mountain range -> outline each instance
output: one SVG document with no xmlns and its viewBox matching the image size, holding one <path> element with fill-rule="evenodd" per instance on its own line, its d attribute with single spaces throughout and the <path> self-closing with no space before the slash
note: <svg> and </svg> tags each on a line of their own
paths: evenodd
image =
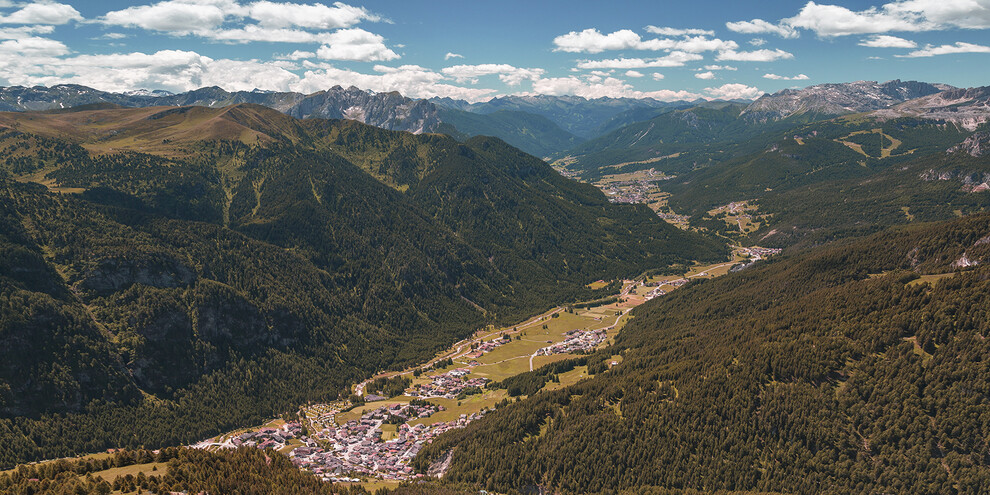
<svg viewBox="0 0 990 495">
<path fill-rule="evenodd" d="M 586 284 L 698 259 L 723 259 L 727 250 L 717 241 L 667 225 L 644 206 L 611 205 L 597 188 L 563 178 L 543 162 L 495 138 L 475 137 L 462 143 L 444 135 L 389 131 L 350 120 L 297 119 L 263 106 L 243 103 L 224 107 L 93 108 L 0 114 L 0 291 L 4 302 L 0 330 L 6 342 L 0 366 L 0 435 L 4 444 L 24 446 L 0 451 L 2 464 L 124 445 L 180 445 L 267 416 L 312 399 L 338 396 L 354 378 L 420 360 L 486 324 L 513 322 L 566 301 L 597 296 Z M 66 421 L 77 425 L 72 431 L 60 431 Z"/>
<path fill-rule="evenodd" d="M 695 261 L 720 263 L 727 276 L 683 278 L 685 286 L 636 307 L 622 330 L 600 346 L 511 377 L 517 383 L 539 384 L 528 393 L 492 383 L 506 397 L 483 417 L 434 437 L 411 462 L 420 473 L 444 472 L 443 483 L 403 486 L 404 490 L 483 490 L 506 493 L 981 493 L 988 484 L 990 287 L 990 108 L 987 89 L 898 80 L 826 84 L 768 94 L 754 101 L 659 102 L 654 100 L 513 96 L 477 103 L 446 99 L 419 100 L 338 87 L 309 95 L 205 88 L 182 94 L 154 92 L 106 93 L 78 86 L 1 89 L 0 122 L 0 403 L 0 466 L 124 447 L 181 446 L 310 404 L 348 397 L 351 385 L 380 372 L 424 363 L 481 327 L 513 324 L 552 308 L 614 295 L 619 281 L 658 273 L 681 278 Z M 558 174 L 541 156 L 569 175 L 647 190 L 653 206 L 613 203 L 599 188 Z M 223 457 L 214 451 L 173 461 L 168 470 L 205 477 Z M 731 245 L 782 249 L 768 260 L 727 262 Z M 261 470 L 266 458 L 251 452 L 242 462 Z M 26 470 L 0 481 L 31 485 Z M 561 369 L 580 375 L 575 384 L 560 385 Z M 281 459 L 268 466 L 294 473 Z"/>
</svg>

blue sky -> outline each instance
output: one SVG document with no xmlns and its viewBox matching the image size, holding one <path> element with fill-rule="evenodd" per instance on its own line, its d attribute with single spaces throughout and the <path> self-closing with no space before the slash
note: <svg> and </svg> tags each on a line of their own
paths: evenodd
<svg viewBox="0 0 990 495">
<path fill-rule="evenodd" d="M 410 97 L 446 96 L 476 101 L 507 94 L 572 94 L 587 97 L 652 97 L 665 100 L 704 98 L 750 98 L 789 87 L 859 80 L 913 79 L 965 87 L 990 85 L 990 0 L 926 0 L 805 2 L 783 1 L 516 1 L 389 0 L 360 2 L 287 2 L 263 0 L 45 1 L 0 0 L 0 85 L 49 85 L 74 82 L 109 91 L 164 89 L 177 92 L 215 84 L 230 90 L 318 91 L 338 84 L 379 91 L 398 91 Z"/>
</svg>

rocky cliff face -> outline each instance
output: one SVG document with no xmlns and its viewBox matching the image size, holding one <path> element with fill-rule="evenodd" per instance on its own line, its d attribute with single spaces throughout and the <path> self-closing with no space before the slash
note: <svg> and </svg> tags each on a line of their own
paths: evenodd
<svg viewBox="0 0 990 495">
<path fill-rule="evenodd" d="M 743 111 L 743 115 L 753 121 L 772 121 L 806 113 L 830 115 L 838 115 L 882 109 L 912 99 L 934 94 L 947 89 L 955 89 L 950 86 L 913 81 L 892 80 L 884 83 L 872 81 L 860 81 L 849 83 L 815 85 L 799 90 L 786 89 L 773 94 L 765 95 L 753 102 Z"/>
<path fill-rule="evenodd" d="M 990 131 L 983 131 L 975 133 L 959 144 L 948 149 L 947 152 L 952 153 L 960 152 L 967 153 L 974 157 L 980 157 L 990 154 Z"/>
<path fill-rule="evenodd" d="M 886 118 L 911 117 L 945 121 L 955 123 L 968 130 L 973 131 L 981 124 L 990 121 L 990 86 L 962 89 L 956 88 L 904 102 L 887 109 L 876 111 L 872 115 L 879 118 Z"/>
<path fill-rule="evenodd" d="M 369 93 L 352 86 L 346 89 L 336 86 L 329 90 L 315 93 L 305 97 L 284 112 L 296 118 L 321 118 L 357 120 L 363 123 L 390 130 L 401 130 L 415 133 L 432 132 L 437 130 L 441 124 L 436 106 L 426 100 L 414 100 L 403 96 L 397 92 L 381 93 Z"/>
</svg>

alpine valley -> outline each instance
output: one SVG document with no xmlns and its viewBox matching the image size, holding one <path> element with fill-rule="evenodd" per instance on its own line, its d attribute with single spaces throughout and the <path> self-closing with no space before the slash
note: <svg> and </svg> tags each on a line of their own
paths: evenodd
<svg viewBox="0 0 990 495">
<path fill-rule="evenodd" d="M 336 86 L 316 93 L 223 90 L 108 92 L 73 84 L 0 88 L 0 468 L 0 492 L 9 493 L 479 493 L 985 493 L 990 475 L 990 87 L 958 88 L 944 84 L 895 80 L 821 84 L 740 100 L 661 101 L 650 97 L 505 96 L 471 102 L 444 97 L 421 99 Z"/>
</svg>

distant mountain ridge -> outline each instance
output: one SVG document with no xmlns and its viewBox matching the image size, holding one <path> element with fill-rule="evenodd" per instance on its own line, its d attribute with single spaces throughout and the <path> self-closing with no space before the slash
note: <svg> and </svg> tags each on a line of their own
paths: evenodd
<svg viewBox="0 0 990 495">
<path fill-rule="evenodd" d="M 929 120 L 941 120 L 956 123 L 971 131 L 975 130 L 979 125 L 990 121 L 990 86 L 962 89 L 956 88 L 904 102 L 891 107 L 873 112 L 872 116 L 882 119 L 905 117 L 911 117 Z"/>
<path fill-rule="evenodd" d="M 241 103 L 252 103 L 268 107 L 298 118 L 350 119 L 385 129 L 420 133 L 437 131 L 441 124 L 434 106 L 426 102 L 405 97 L 397 92 L 381 93 L 366 92 L 355 87 L 344 88 L 339 86 L 307 95 L 294 92 L 239 91 L 230 92 L 218 87 L 206 87 L 184 93 L 174 94 L 162 91 L 134 91 L 126 93 L 112 93 L 78 85 L 57 85 L 49 87 L 37 86 L 29 88 L 20 86 L 0 88 L 0 111 L 39 111 L 68 108 L 86 104 L 110 103 L 127 107 L 170 106 L 203 106 L 215 108 Z"/>
<path fill-rule="evenodd" d="M 598 136 L 598 129 L 614 117 L 629 110 L 651 108 L 686 107 L 700 102 L 666 102 L 650 98 L 611 98 L 607 97 L 588 99 L 578 96 L 529 95 L 496 97 L 486 102 L 473 103 L 447 98 L 433 98 L 429 100 L 434 104 L 454 109 L 482 114 L 489 114 L 504 110 L 519 111 L 540 115 L 549 119 L 568 132 L 583 138 L 592 138 Z"/>
<path fill-rule="evenodd" d="M 951 86 L 914 81 L 893 80 L 882 83 L 874 81 L 859 81 L 848 83 L 830 83 L 811 86 L 801 89 L 785 89 L 775 93 L 762 96 L 747 107 L 742 114 L 752 121 L 779 120 L 801 114 L 841 115 L 882 109 L 905 101 L 930 95 L 955 88 Z"/>
</svg>

